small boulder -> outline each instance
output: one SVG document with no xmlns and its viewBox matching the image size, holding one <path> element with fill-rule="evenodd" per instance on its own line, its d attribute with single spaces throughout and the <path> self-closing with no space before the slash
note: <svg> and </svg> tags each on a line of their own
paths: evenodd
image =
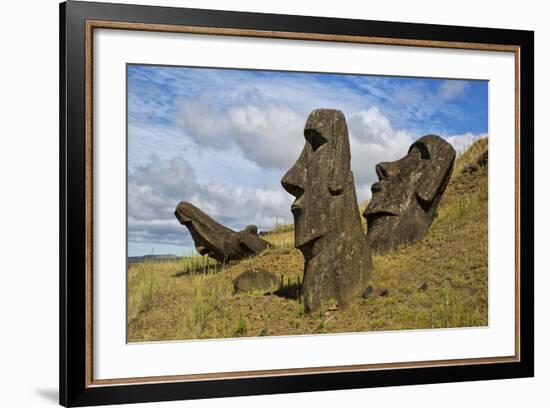
<svg viewBox="0 0 550 408">
<path fill-rule="evenodd" d="M 279 281 L 275 274 L 261 268 L 252 268 L 254 269 L 249 269 L 240 274 L 233 282 L 234 294 L 243 293 L 261 292 L 262 293 L 271 292 L 277 289 Z"/>
<path fill-rule="evenodd" d="M 362 296 L 365 300 L 366 299 L 372 294 L 373 290 L 372 284 L 366 287 L 366 288 L 363 292 Z"/>
</svg>

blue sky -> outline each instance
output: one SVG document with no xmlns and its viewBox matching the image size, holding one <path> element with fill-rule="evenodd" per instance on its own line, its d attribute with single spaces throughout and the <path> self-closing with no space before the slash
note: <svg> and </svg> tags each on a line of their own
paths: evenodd
<svg viewBox="0 0 550 408">
<path fill-rule="evenodd" d="M 297 158 L 304 144 L 303 127 L 310 111 L 317 108 L 335 108 L 344 112 L 349 126 L 352 162 L 358 196 L 361 201 L 370 198 L 370 186 L 376 179 L 374 168 L 379 161 L 394 160 L 404 155 L 413 141 L 422 135 L 433 133 L 443 136 L 460 151 L 475 138 L 488 135 L 488 81 L 476 81 L 333 74 L 135 65 L 128 65 L 128 246 L 130 256 L 154 253 L 189 254 L 194 248 L 188 230 L 179 224 L 173 215 L 174 208 L 182 200 L 190 201 L 221 223 L 236 230 L 253 223 L 266 230 L 278 222 L 291 222 L 290 206 L 292 199 L 280 186 L 281 177 Z"/>
</svg>

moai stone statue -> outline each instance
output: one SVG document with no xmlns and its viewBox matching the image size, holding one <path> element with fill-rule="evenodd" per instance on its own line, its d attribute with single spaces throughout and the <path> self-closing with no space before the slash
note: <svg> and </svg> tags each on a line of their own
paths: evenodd
<svg viewBox="0 0 550 408">
<path fill-rule="evenodd" d="M 299 158 L 282 179 L 282 187 L 296 198 L 291 207 L 295 226 L 295 247 L 301 251 L 305 260 L 302 294 L 307 312 L 316 311 L 333 301 L 337 302 L 339 307 L 345 307 L 351 298 L 364 288 L 372 265 L 370 253 L 362 227 L 350 163 L 351 158 L 347 124 L 342 111 L 327 109 L 317 109 L 310 113 L 305 126 L 304 133 L 306 142 Z"/>
<path fill-rule="evenodd" d="M 456 153 L 453 147 L 438 135 L 428 135 L 420 138 L 411 145 L 406 156 L 396 161 L 379 163 L 376 167 L 376 172 L 380 180 L 371 186 L 372 198 L 363 215 L 367 221 L 368 228 L 367 239 L 372 250 L 379 253 L 394 248 L 399 245 L 416 241 L 426 233 L 434 218 L 438 204 L 451 176 Z"/>
<path fill-rule="evenodd" d="M 238 260 L 261 252 L 271 245 L 257 235 L 259 229 L 254 225 L 249 225 L 242 231 L 237 232 L 219 224 L 199 209 L 188 202 L 180 202 L 175 211 L 175 215 L 179 222 L 187 227 L 194 241 L 196 250 L 202 255 L 206 255 L 220 262 Z"/>
</svg>

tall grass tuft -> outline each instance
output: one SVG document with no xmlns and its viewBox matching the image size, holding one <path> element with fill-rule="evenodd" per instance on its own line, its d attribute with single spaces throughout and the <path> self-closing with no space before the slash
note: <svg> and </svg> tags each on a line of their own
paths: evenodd
<svg viewBox="0 0 550 408">
<path fill-rule="evenodd" d="M 241 310 L 239 315 L 239 319 L 237 325 L 237 327 L 234 333 L 237 336 L 242 336 L 246 334 L 247 330 L 247 323 L 244 315 L 242 310 Z"/>
<path fill-rule="evenodd" d="M 292 231 L 294 230 L 294 224 L 292 223 L 280 222 L 278 218 L 276 218 L 275 224 L 268 233 L 280 233 Z"/>
<path fill-rule="evenodd" d="M 142 296 L 142 312 L 146 312 L 150 310 L 153 304 L 154 279 L 152 270 L 149 270 L 146 277 L 143 287 Z"/>
</svg>

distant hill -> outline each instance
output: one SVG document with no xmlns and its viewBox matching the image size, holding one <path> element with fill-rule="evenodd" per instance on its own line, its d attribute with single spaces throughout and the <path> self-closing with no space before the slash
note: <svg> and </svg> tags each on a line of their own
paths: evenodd
<svg viewBox="0 0 550 408">
<path fill-rule="evenodd" d="M 160 254 L 158 255 L 150 255 L 138 256 L 128 257 L 128 262 L 129 264 L 145 262 L 153 262 L 172 261 L 176 261 L 181 258 L 175 255 L 171 254 Z"/>
</svg>

